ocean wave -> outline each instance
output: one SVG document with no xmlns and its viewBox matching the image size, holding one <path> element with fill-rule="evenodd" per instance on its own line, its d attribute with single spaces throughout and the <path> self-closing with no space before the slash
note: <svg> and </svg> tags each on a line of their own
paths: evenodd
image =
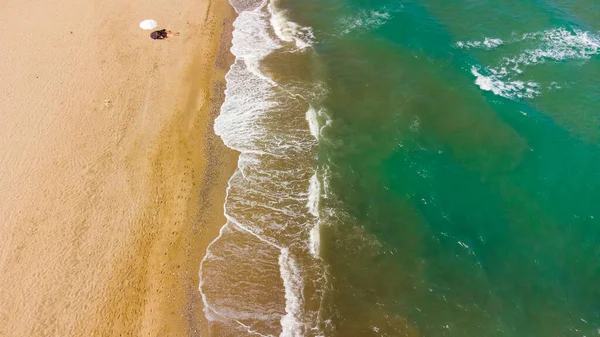
<svg viewBox="0 0 600 337">
<path fill-rule="evenodd" d="M 317 140 L 318 140 L 320 131 L 319 130 L 319 124 L 317 114 L 317 112 L 311 105 L 308 110 L 306 115 L 306 119 L 308 123 L 310 132 L 313 137 Z"/>
<path fill-rule="evenodd" d="M 309 213 L 318 218 L 319 216 L 318 212 L 320 199 L 321 189 L 321 183 L 318 176 L 316 171 L 315 174 L 311 177 L 310 182 L 308 195 L 307 206 Z M 318 220 L 313 227 L 310 232 L 309 249 L 311 253 L 314 257 L 319 257 L 320 239 L 319 231 L 320 229 L 320 223 Z"/>
<path fill-rule="evenodd" d="M 301 50 L 312 46 L 315 40 L 315 37 L 311 27 L 304 27 L 288 19 L 285 12 L 277 9 L 274 2 L 270 2 L 268 7 L 270 14 L 270 21 L 273 28 L 274 32 L 280 40 L 287 42 L 294 42 L 297 49 Z"/>
<path fill-rule="evenodd" d="M 281 336 L 301 336 L 303 329 L 302 323 L 303 319 L 302 315 L 303 313 L 301 293 L 302 293 L 303 281 L 301 274 L 296 263 L 289 253 L 289 249 L 283 248 L 279 256 L 279 261 L 281 277 L 284 281 L 285 297 L 286 302 L 285 307 L 286 314 L 280 318 L 282 329 Z"/>
<path fill-rule="evenodd" d="M 235 21 L 231 51 L 236 58 L 226 77 L 225 101 L 215 122 L 214 129 L 228 147 L 240 152 L 237 170 L 230 179 L 224 208 L 227 220 L 219 235 L 209 246 L 200 267 L 200 290 L 205 307 L 205 314 L 210 323 L 211 335 L 226 336 L 256 335 L 271 336 L 302 336 L 307 331 L 318 332 L 321 322 L 317 311 L 322 293 L 318 286 L 325 276 L 318 253 L 320 181 L 314 167 L 315 151 L 320 131 L 320 109 L 316 108 L 324 92 L 322 82 L 279 82 L 262 71 L 263 59 L 276 51 L 285 57 L 288 53 L 303 52 L 315 42 L 312 30 L 287 19 L 286 13 L 278 8 L 276 3 L 262 2 L 259 6 L 234 5 L 239 15 Z"/>
<path fill-rule="evenodd" d="M 391 12 L 385 8 L 378 10 L 361 10 L 355 15 L 344 17 L 338 20 L 339 31 L 341 35 L 346 35 L 355 31 L 366 31 L 378 28 L 386 23 L 391 17 Z"/>
<path fill-rule="evenodd" d="M 600 52 L 600 36 L 576 29 L 570 30 L 563 28 L 556 28 L 540 32 L 528 33 L 519 36 L 515 36 L 506 42 L 499 39 L 491 39 L 487 38 L 481 41 L 458 42 L 457 47 L 466 49 L 471 48 L 476 48 L 489 45 L 488 50 L 492 50 L 499 45 L 490 41 L 502 41 L 502 44 L 523 45 L 522 50 L 517 55 L 502 57 L 499 63 L 493 66 L 473 66 L 471 72 L 476 78 L 475 83 L 483 90 L 490 91 L 497 95 L 512 99 L 521 98 L 533 98 L 541 94 L 545 91 L 559 89 L 560 85 L 554 81 L 547 83 L 540 83 L 527 74 L 527 70 L 532 67 L 549 62 L 558 62 L 570 60 L 587 60 Z"/>
<path fill-rule="evenodd" d="M 526 50 L 515 58 L 507 58 L 504 63 L 508 66 L 511 66 L 518 71 L 518 67 L 543 63 L 549 60 L 556 61 L 561 61 L 571 59 L 588 59 L 597 54 L 600 50 L 600 37 L 589 32 L 585 32 L 577 29 L 571 31 L 564 28 L 559 28 L 537 33 L 524 34 L 519 41 L 532 40 L 539 41 L 539 47 Z"/>
<path fill-rule="evenodd" d="M 484 40 L 480 41 L 458 41 L 456 44 L 457 47 L 464 49 L 479 48 L 488 49 L 492 49 L 497 47 L 503 44 L 504 43 L 501 39 L 495 38 L 487 38 L 487 36 Z"/>
<path fill-rule="evenodd" d="M 525 82 L 517 80 L 510 81 L 505 79 L 507 74 L 505 69 L 503 69 L 499 72 L 492 68 L 486 68 L 487 76 L 479 72 L 482 70 L 472 66 L 471 72 L 476 78 L 475 82 L 483 91 L 490 91 L 497 95 L 509 98 L 532 98 L 540 93 L 538 84 L 534 82 Z"/>
</svg>

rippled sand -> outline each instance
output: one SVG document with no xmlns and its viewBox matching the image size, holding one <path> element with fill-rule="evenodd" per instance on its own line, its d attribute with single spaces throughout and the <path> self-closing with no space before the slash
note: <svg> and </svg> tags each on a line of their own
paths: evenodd
<svg viewBox="0 0 600 337">
<path fill-rule="evenodd" d="M 222 99 L 223 78 L 229 64 L 230 24 L 233 13 L 226 1 L 199 1 L 177 0 L 162 4 L 150 0 L 87 2 L 60 0 L 50 2 L 9 0 L 0 5 L 0 17 L 4 25 L 0 40 L 3 50 L 3 64 L 0 71 L 0 247 L 0 336 L 195 335 L 205 326 L 198 289 L 198 266 L 205 248 L 225 221 L 222 214 L 226 183 L 233 171 L 236 157 L 213 135 L 212 124 Z M 151 17 L 168 29 L 180 31 L 182 35 L 165 41 L 152 41 L 137 23 Z"/>
</svg>

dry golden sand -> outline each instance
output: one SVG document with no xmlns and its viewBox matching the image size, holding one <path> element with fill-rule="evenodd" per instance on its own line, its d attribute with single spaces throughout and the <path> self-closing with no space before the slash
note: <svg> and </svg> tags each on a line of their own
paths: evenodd
<svg viewBox="0 0 600 337">
<path fill-rule="evenodd" d="M 2 60 L 0 78 L 0 336 L 167 336 L 198 335 L 206 328 L 198 288 L 198 269 L 204 250 L 224 222 L 222 211 L 226 182 L 235 167 L 235 157 L 212 132 L 213 121 L 222 100 L 223 78 L 229 63 L 230 26 L 233 12 L 226 0 L 177 0 L 162 2 L 146 0 L 56 1 L 4 0 L 0 5 Z M 150 40 L 149 33 L 138 28 L 139 21 L 153 17 L 164 28 L 181 32 L 181 36 L 162 41 Z"/>
</svg>

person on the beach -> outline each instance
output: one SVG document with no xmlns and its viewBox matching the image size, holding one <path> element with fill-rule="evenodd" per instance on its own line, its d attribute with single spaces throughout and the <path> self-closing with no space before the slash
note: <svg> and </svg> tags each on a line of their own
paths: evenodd
<svg viewBox="0 0 600 337">
<path fill-rule="evenodd" d="M 151 38 L 156 40 L 157 39 L 166 39 L 167 37 L 174 36 L 178 36 L 179 34 L 178 32 L 174 32 L 164 29 L 161 30 L 153 31 L 150 35 Z"/>
</svg>

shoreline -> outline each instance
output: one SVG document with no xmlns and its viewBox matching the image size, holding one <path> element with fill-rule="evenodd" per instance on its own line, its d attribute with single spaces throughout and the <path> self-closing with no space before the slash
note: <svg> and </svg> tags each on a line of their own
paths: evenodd
<svg viewBox="0 0 600 337">
<path fill-rule="evenodd" d="M 226 221 L 223 212 L 227 183 L 237 166 L 237 153 L 226 147 L 213 131 L 213 123 L 224 97 L 225 75 L 234 57 L 229 52 L 235 12 L 227 1 L 203 1 L 196 4 L 181 0 L 157 6 L 146 0 L 139 1 L 135 6 L 114 1 L 102 5 L 76 4 L 70 0 L 60 0 L 60 4 L 49 4 L 30 10 L 26 4 L 11 4 L 21 16 L 12 16 L 10 30 L 3 39 L 8 48 L 7 82 L 0 89 L 8 99 L 1 103 L 3 128 L 0 146 L 9 150 L 0 163 L 0 186 L 4 199 L 0 204 L 0 216 L 6 220 L 0 228 L 0 282 L 6 285 L 0 291 L 0 335 L 118 335 L 163 336 L 196 335 L 207 330 L 198 287 L 198 269 L 206 248 Z M 182 35 L 165 41 L 153 41 L 133 25 L 146 16 L 153 16 Z M 52 27 L 59 36 L 22 43 L 10 37 Z M 59 10 L 64 21 L 52 22 L 47 18 L 37 26 L 17 25 L 27 15 L 32 19 Z M 47 56 L 31 54 L 31 48 L 45 48 Z M 37 72 L 44 83 L 26 82 Z M 108 28 L 115 35 L 109 38 L 103 35 Z M 90 12 L 95 16 L 92 23 L 86 21 Z M 81 54 L 88 45 L 90 54 Z"/>
<path fill-rule="evenodd" d="M 319 200 L 321 196 L 321 182 L 317 165 L 319 102 L 325 92 L 319 77 L 312 70 L 318 68 L 316 50 L 312 49 L 313 35 L 312 29 L 292 21 L 276 3 L 247 4 L 239 1 L 230 1 L 239 12 L 235 25 L 231 51 L 237 59 L 227 75 L 227 96 L 219 117 L 215 122 L 215 131 L 228 146 L 241 152 L 239 167 L 229 182 L 226 204 L 227 222 L 216 239 L 210 244 L 209 253 L 202 261 L 202 294 L 209 317 L 213 317 L 211 332 L 217 335 L 245 335 L 249 334 L 282 335 L 323 334 L 326 323 L 321 320 L 320 309 L 325 291 L 325 271 L 316 243 L 320 235 Z"/>
<path fill-rule="evenodd" d="M 149 234 L 157 241 L 151 249 L 144 243 L 131 252 L 146 252 L 148 263 L 159 268 L 147 271 L 146 287 L 141 291 L 147 295 L 140 302 L 142 324 L 137 332 L 131 331 L 133 334 L 171 336 L 204 334 L 208 332 L 208 323 L 204 317 L 202 301 L 198 290 L 199 280 L 198 274 L 200 263 L 208 245 L 217 235 L 226 220 L 222 209 L 229 179 L 237 167 L 238 153 L 226 147 L 213 130 L 214 120 L 218 115 L 224 98 L 225 81 L 224 77 L 234 57 L 229 52 L 234 14 L 233 10 L 226 1 L 223 13 L 229 12 L 220 26 L 215 20 L 211 32 L 212 40 L 209 48 L 210 54 L 204 59 L 198 58 L 192 61 L 185 71 L 185 84 L 181 90 L 189 93 L 184 109 L 178 112 L 160 133 L 157 147 L 151 157 L 153 168 L 153 181 L 157 183 L 153 192 L 158 197 L 147 207 L 145 215 L 140 219 L 140 227 L 156 219 L 155 209 L 160 209 L 158 216 L 161 220 Z M 115 284 L 116 289 L 110 293 L 117 295 L 110 303 L 124 303 L 119 291 L 120 285 Z M 208 67 L 212 67 L 210 77 L 197 76 Z M 118 321 L 120 312 L 107 321 Z M 133 308 L 128 304 L 121 312 L 129 311 Z M 96 332 L 102 336 L 106 331 L 101 329 Z M 175 196 L 173 201 L 164 196 Z M 113 326 L 109 331 L 116 332 Z"/>
</svg>

